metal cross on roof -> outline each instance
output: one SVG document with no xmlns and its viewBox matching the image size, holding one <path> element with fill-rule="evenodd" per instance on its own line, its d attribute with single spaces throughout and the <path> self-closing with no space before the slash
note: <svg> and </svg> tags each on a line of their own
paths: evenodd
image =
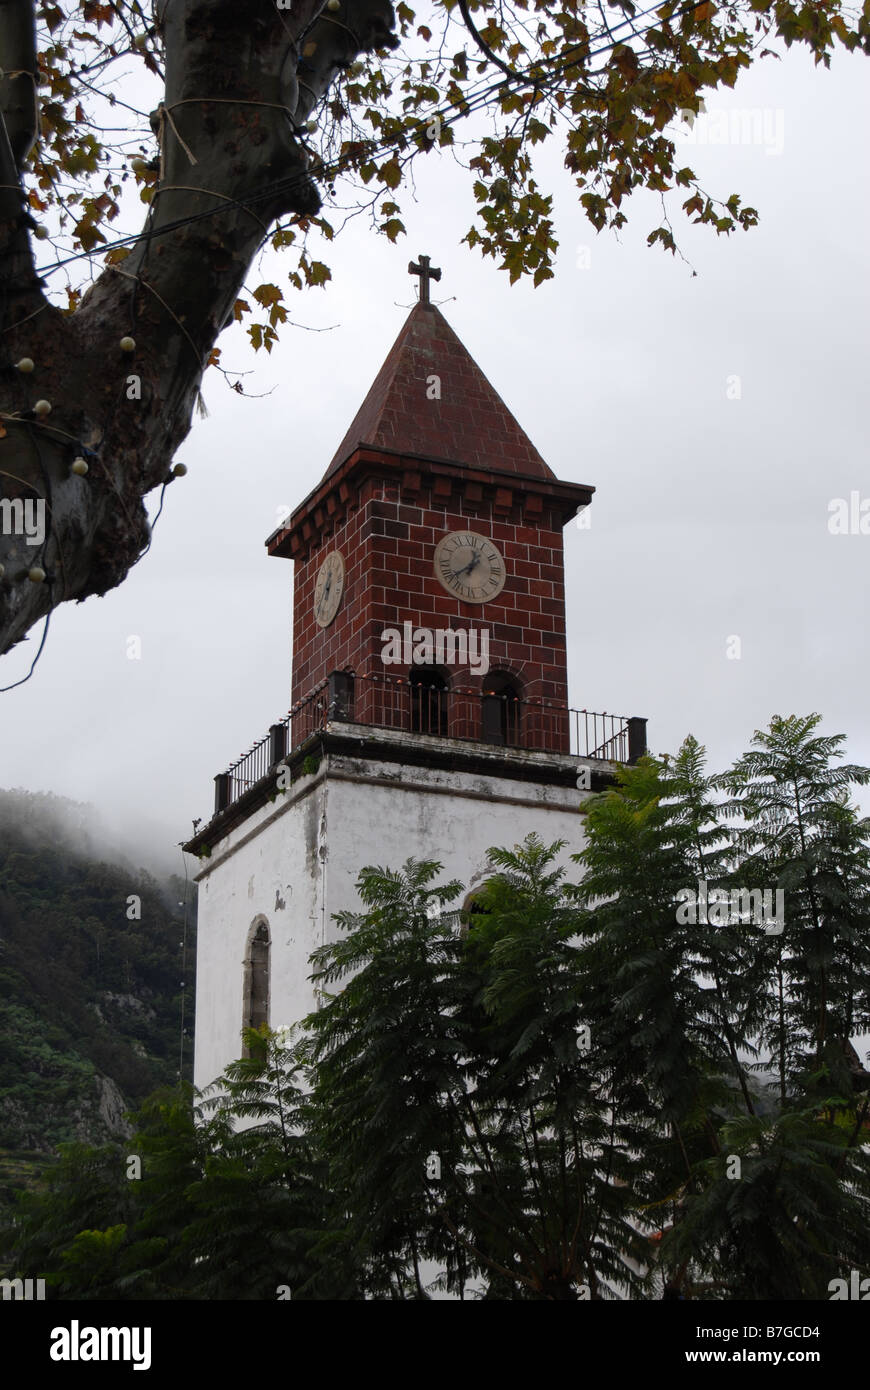
<svg viewBox="0 0 870 1390">
<path fill-rule="evenodd" d="M 430 260 L 428 256 L 420 255 L 418 264 L 412 261 L 407 268 L 409 273 L 420 277 L 420 287 L 419 302 L 423 304 L 430 304 L 429 289 L 429 280 L 441 281 L 441 268 L 430 268 Z"/>
</svg>

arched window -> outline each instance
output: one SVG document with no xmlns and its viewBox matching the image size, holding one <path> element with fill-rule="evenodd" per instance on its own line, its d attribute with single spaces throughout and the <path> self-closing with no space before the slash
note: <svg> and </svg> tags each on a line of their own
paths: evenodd
<svg viewBox="0 0 870 1390">
<path fill-rule="evenodd" d="M 520 741 L 520 693 L 516 682 L 508 675 L 496 672 L 485 677 L 482 686 L 482 741 L 503 745 L 518 745 Z"/>
<path fill-rule="evenodd" d="M 487 883 L 480 884 L 467 895 L 459 913 L 459 924 L 460 936 L 465 937 L 474 924 L 475 918 L 488 913 L 490 909 L 483 903 L 483 893 Z"/>
<path fill-rule="evenodd" d="M 434 668 L 419 667 L 412 670 L 409 676 L 411 712 L 411 732 L 447 736 L 447 683 L 443 676 Z"/>
<path fill-rule="evenodd" d="M 244 970 L 243 1028 L 258 1028 L 269 1022 L 270 966 L 270 933 L 267 919 L 262 915 L 254 919 L 248 934 Z M 245 1049 L 245 1057 L 250 1055 L 249 1049 Z"/>
</svg>

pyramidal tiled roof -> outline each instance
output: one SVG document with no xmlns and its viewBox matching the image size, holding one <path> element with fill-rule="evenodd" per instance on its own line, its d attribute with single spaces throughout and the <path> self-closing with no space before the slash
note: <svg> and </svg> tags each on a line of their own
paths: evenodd
<svg viewBox="0 0 870 1390">
<path fill-rule="evenodd" d="M 484 470 L 553 479 L 554 475 L 440 312 L 434 305 L 418 303 L 411 311 L 367 395 L 329 465 L 323 481 L 336 472 L 357 447 L 365 446 L 455 463 Z M 433 376 L 440 378 L 440 399 L 428 399 L 426 382 Z"/>
</svg>

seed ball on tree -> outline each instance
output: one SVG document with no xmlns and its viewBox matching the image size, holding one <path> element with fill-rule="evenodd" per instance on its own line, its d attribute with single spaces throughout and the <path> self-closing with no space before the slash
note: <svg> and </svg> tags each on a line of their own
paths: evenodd
<svg viewBox="0 0 870 1390">
<path fill-rule="evenodd" d="M 28 572 L 28 578 L 31 582 L 40 583 L 44 581 L 46 577 L 46 572 L 39 566 L 33 566 Z"/>
<path fill-rule="evenodd" d="M 34 230 L 33 234 L 35 238 L 40 240 L 47 239 L 49 234 L 46 228 L 42 226 L 37 226 Z"/>
<path fill-rule="evenodd" d="M 79 456 L 73 462 L 71 466 L 71 471 L 78 476 L 85 476 L 89 471 L 87 463 L 85 459 Z"/>
<path fill-rule="evenodd" d="M 31 373 L 34 369 L 34 363 L 32 359 L 28 357 L 22 357 L 16 364 L 16 368 L 23 373 Z"/>
<path fill-rule="evenodd" d="M 52 408 L 50 402 L 44 399 L 39 399 L 34 406 L 34 413 L 38 416 L 46 416 L 50 413 Z"/>
<path fill-rule="evenodd" d="M 124 336 L 120 341 L 120 347 L 123 352 L 130 353 L 134 351 L 136 346 L 135 340 L 130 336 Z"/>
<path fill-rule="evenodd" d="M 186 465 L 182 463 L 177 463 L 172 471 L 174 477 L 182 477 L 186 475 L 188 470 Z"/>
<path fill-rule="evenodd" d="M 340 0 L 327 0 L 327 9 L 332 12 L 337 12 L 340 8 Z"/>
</svg>

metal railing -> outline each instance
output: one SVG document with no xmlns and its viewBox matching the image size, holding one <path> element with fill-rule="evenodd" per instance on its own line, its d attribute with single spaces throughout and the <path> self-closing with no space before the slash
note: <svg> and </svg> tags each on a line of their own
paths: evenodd
<svg viewBox="0 0 870 1390">
<path fill-rule="evenodd" d="M 510 690 L 491 693 L 469 688 L 444 689 L 422 680 L 336 673 L 317 686 L 229 768 L 215 778 L 215 815 L 233 805 L 315 732 L 332 723 L 351 722 L 379 729 L 522 749 L 568 754 L 602 762 L 633 762 L 646 751 L 645 719 L 575 709 L 542 699 L 522 699 Z"/>
</svg>

